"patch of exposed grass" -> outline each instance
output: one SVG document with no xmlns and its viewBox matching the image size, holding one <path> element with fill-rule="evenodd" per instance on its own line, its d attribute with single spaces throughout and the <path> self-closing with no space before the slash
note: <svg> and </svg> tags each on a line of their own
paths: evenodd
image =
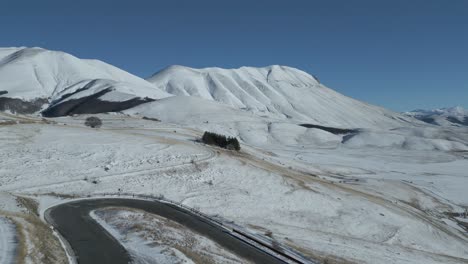
<svg viewBox="0 0 468 264">
<path fill-rule="evenodd" d="M 324 264 L 355 264 L 357 263 L 346 259 L 335 256 L 324 254 L 322 254 L 318 252 L 313 252 L 310 250 L 305 249 L 298 246 L 289 241 L 285 243 L 290 247 L 304 255 L 306 257 L 314 260 L 319 261 Z"/>
<path fill-rule="evenodd" d="M 29 235 L 29 238 L 34 246 L 31 255 L 35 259 L 40 259 L 40 262 L 46 264 L 55 264 L 68 263 L 66 255 L 57 237 L 54 236 L 51 230 L 48 225 L 42 222 L 38 217 L 31 215 L 24 217 L 29 224 L 26 228 Z"/>
<path fill-rule="evenodd" d="M 173 245 L 173 247 L 181 252 L 191 260 L 196 263 L 203 263 L 210 264 L 214 264 L 217 262 L 211 258 L 212 257 L 201 255 L 204 253 L 200 252 L 195 252 L 192 250 L 190 250 L 186 247 L 181 246 L 176 244 L 177 245 Z"/>
<path fill-rule="evenodd" d="M 22 263 L 63 264 L 68 263 L 68 259 L 64 250 L 59 240 L 53 233 L 51 228 L 39 218 L 38 202 L 33 199 L 25 197 L 17 196 L 16 199 L 19 204 L 26 209 L 26 213 L 18 213 L 0 212 L 14 222 L 16 226 L 17 234 L 19 245 L 18 244 L 17 263 Z"/>
<path fill-rule="evenodd" d="M 16 125 L 17 123 L 16 121 L 12 120 L 6 120 L 1 122 L 0 121 L 0 125 L 4 126 L 9 125 Z"/>
<path fill-rule="evenodd" d="M 36 216 L 39 216 L 38 203 L 38 202 L 31 198 L 29 198 L 21 196 L 16 196 L 16 200 L 20 206 L 25 208 L 28 212 Z"/>
<path fill-rule="evenodd" d="M 197 237 L 199 234 L 188 229 L 182 225 L 176 222 L 160 216 L 148 213 L 144 211 L 136 209 L 123 207 L 110 207 L 96 211 L 99 217 L 105 221 L 114 220 L 119 217 L 118 214 L 119 211 L 125 211 L 139 214 L 135 217 L 126 218 L 126 223 L 122 224 L 115 224 L 116 228 L 120 230 L 125 236 L 129 233 L 136 233 L 143 239 L 149 242 L 148 245 L 159 246 L 163 245 L 181 252 L 195 263 L 219 263 L 214 256 L 222 253 L 218 252 L 212 252 L 211 249 L 205 247 L 196 249 L 199 242 Z M 239 260 L 229 255 L 221 255 L 223 258 L 231 260 L 234 262 L 239 262 Z M 171 230 L 178 230 L 175 238 Z M 243 259 L 241 263 L 251 263 Z M 172 251 L 167 251 L 166 254 L 173 254 Z M 105 212 L 107 214 L 100 214 Z"/>
<path fill-rule="evenodd" d="M 47 193 L 42 193 L 39 195 L 49 196 L 53 196 L 58 198 L 67 199 L 72 199 L 79 198 L 82 196 L 70 194 L 65 194 L 53 192 L 49 192 Z"/>
</svg>

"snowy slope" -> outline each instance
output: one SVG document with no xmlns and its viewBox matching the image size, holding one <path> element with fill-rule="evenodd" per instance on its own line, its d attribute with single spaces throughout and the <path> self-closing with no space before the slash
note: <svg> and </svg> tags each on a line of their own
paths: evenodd
<svg viewBox="0 0 468 264">
<path fill-rule="evenodd" d="M 425 122 L 441 126 L 454 126 L 459 127 L 468 126 L 468 110 L 462 108 L 462 107 L 458 106 L 458 107 L 445 108 L 441 108 L 432 110 L 416 110 L 409 112 L 404 113 L 408 116 L 414 117 Z"/>
<path fill-rule="evenodd" d="M 194 96 L 220 102 L 235 108 L 248 110 L 263 116 L 276 116 L 316 124 L 343 127 L 396 127 L 408 122 L 415 122 L 412 118 L 355 100 L 338 93 L 322 85 L 313 76 L 294 68 L 276 65 L 262 68 L 243 67 L 238 69 L 228 69 L 214 68 L 196 69 L 180 66 L 172 66 L 160 71 L 147 80 L 154 84 L 160 89 L 176 95 Z"/>
<path fill-rule="evenodd" d="M 274 146 L 282 147 L 287 146 L 301 149 L 305 147 L 320 148 L 329 148 L 344 147 L 353 149 L 376 148 L 411 150 L 468 151 L 468 132 L 454 131 L 433 126 L 406 126 L 390 129 L 361 129 L 348 133 L 333 133 L 323 129 L 302 127 L 296 120 L 268 117 L 260 117 L 253 112 L 234 108 L 215 101 L 189 96 L 176 96 L 142 104 L 122 112 L 134 116 L 155 118 L 164 122 L 177 124 L 203 131 L 210 131 L 239 138 L 243 143 L 263 148 Z"/>
<path fill-rule="evenodd" d="M 124 113 L 134 116 L 143 116 L 158 119 L 166 123 L 171 123 L 183 125 L 203 131 L 211 131 L 236 137 L 248 144 L 259 146 L 270 144 L 328 146 L 334 147 L 342 140 L 342 136 L 338 136 L 328 132 L 319 129 L 303 127 L 291 120 L 286 120 L 278 118 L 272 118 L 260 117 L 251 112 L 234 108 L 221 103 L 205 99 L 188 96 L 173 96 L 175 97 L 165 98 L 154 102 L 146 103 L 124 111 Z"/>
<path fill-rule="evenodd" d="M 75 98 L 98 93 L 108 88 L 105 99 L 118 100 L 149 97 L 155 99 L 169 96 L 168 94 L 159 90 L 145 80 L 103 62 L 95 60 L 82 60 L 64 52 L 50 51 L 39 48 L 1 48 L 0 53 L 0 79 L 2 96 L 27 101 L 31 101 L 38 98 L 48 98 L 55 103 L 59 103 L 63 101 L 62 95 L 75 93 Z M 68 96 L 67 100 L 72 99 Z"/>
</svg>

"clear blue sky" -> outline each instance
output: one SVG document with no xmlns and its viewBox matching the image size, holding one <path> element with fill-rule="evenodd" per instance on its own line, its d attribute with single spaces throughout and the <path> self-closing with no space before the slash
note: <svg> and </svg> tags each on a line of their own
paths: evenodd
<svg viewBox="0 0 468 264">
<path fill-rule="evenodd" d="M 315 75 L 326 85 L 349 96 L 398 111 L 459 105 L 468 108 L 468 0 L 333 0 L 313 1 L 237 0 L 233 1 L 177 0 L 90 1 L 84 0 L 46 0 L 40 1 L 2 0 L 0 7 L 0 46 L 38 46 L 49 49 L 65 51 L 82 58 L 96 58 L 110 63 L 144 78 L 169 65 L 178 64 L 193 67 L 217 66 L 230 68 L 244 66 L 264 66 L 274 64 L 288 65 L 299 68 Z"/>
</svg>

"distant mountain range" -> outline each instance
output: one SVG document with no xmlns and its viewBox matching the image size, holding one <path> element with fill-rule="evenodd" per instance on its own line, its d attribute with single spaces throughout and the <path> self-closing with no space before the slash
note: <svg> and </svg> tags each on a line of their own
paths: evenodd
<svg viewBox="0 0 468 264">
<path fill-rule="evenodd" d="M 447 108 L 442 108 L 431 110 L 416 110 L 409 112 L 404 113 L 408 116 L 416 118 L 427 123 L 436 125 L 441 126 L 452 126 L 459 127 L 468 126 L 468 110 L 465 109 L 459 106 L 455 107 Z"/>
</svg>

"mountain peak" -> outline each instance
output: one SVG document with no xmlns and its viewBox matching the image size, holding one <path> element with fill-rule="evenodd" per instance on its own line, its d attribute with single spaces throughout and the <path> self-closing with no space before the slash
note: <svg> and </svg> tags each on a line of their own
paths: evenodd
<svg viewBox="0 0 468 264">
<path fill-rule="evenodd" d="M 214 74 L 229 75 L 236 74 L 257 76 L 262 75 L 274 81 L 288 80 L 293 82 L 299 79 L 303 80 L 300 82 L 305 82 L 318 84 L 318 81 L 316 77 L 296 68 L 282 65 L 272 65 L 261 67 L 244 66 L 237 68 L 206 67 L 204 68 L 195 68 L 179 65 L 171 65 L 157 72 L 147 79 L 150 82 L 158 82 L 163 79 L 168 75 L 181 75 L 186 74 L 207 75 Z"/>
<path fill-rule="evenodd" d="M 178 65 L 165 68 L 146 80 L 161 90 L 177 96 L 191 96 L 218 102 L 234 108 L 245 110 L 264 116 L 272 116 L 313 123 L 333 126 L 356 127 L 369 127 L 384 123 L 396 125 L 405 117 L 378 107 L 371 106 L 340 94 L 322 85 L 311 75 L 301 70 L 291 67 L 280 65 L 272 65 L 264 67 L 250 67 L 246 66 L 233 69 L 227 69 L 215 67 L 196 69 Z M 368 117 L 370 116 L 385 115 L 389 117 L 381 119 Z"/>
</svg>

